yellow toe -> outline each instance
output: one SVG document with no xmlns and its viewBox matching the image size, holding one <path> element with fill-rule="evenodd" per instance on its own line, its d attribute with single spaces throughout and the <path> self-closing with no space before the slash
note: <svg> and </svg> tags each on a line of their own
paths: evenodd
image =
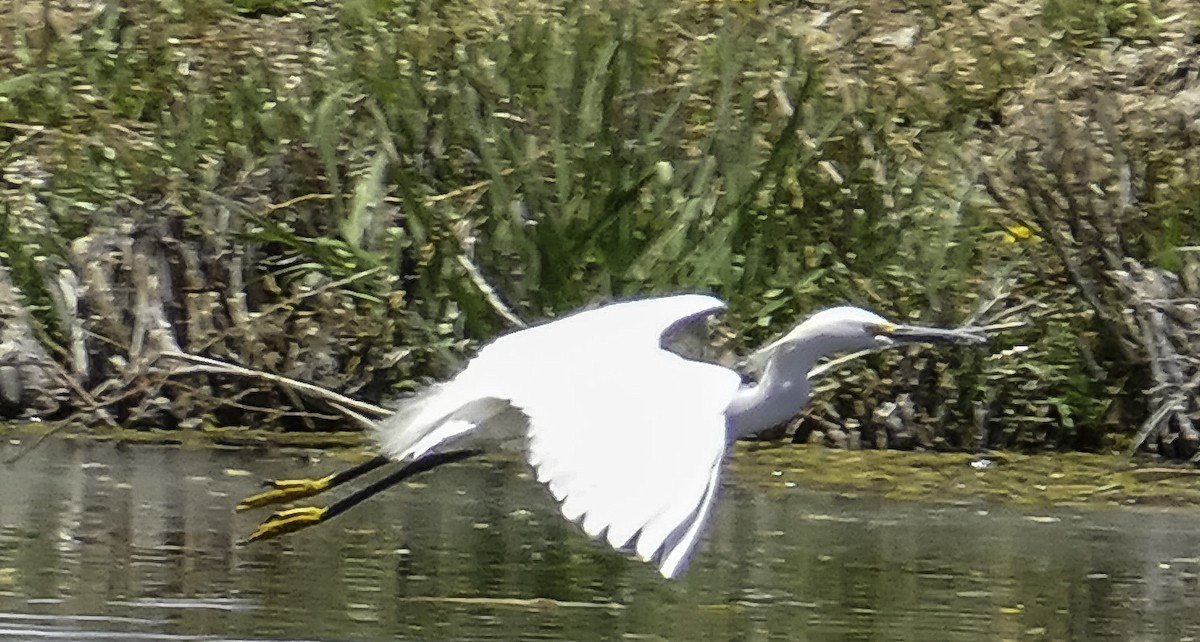
<svg viewBox="0 0 1200 642">
<path fill-rule="evenodd" d="M 315 495 L 327 489 L 333 476 L 318 479 L 278 480 L 267 482 L 268 490 L 243 499 L 235 508 L 238 512 L 269 505 L 285 503 Z"/>
<path fill-rule="evenodd" d="M 269 517 L 247 538 L 247 543 L 272 538 L 299 530 L 319 523 L 324 520 L 327 511 L 326 507 L 302 507 L 276 512 Z"/>
</svg>

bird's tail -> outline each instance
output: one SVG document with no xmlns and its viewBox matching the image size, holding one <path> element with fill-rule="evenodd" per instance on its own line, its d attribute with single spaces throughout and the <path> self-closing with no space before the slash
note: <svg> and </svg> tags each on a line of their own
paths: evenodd
<svg viewBox="0 0 1200 642">
<path fill-rule="evenodd" d="M 432 386 L 406 401 L 395 413 L 377 425 L 376 438 L 382 453 L 395 461 L 403 462 L 416 460 L 427 454 L 440 450 L 442 446 L 459 442 L 486 421 L 509 407 L 508 401 L 490 397 L 468 397 L 457 393 L 453 383 Z"/>
</svg>

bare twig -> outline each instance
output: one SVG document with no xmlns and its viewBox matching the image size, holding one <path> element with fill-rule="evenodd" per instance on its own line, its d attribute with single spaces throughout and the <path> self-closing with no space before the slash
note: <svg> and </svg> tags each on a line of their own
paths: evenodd
<svg viewBox="0 0 1200 642">
<path fill-rule="evenodd" d="M 390 410 L 371 404 L 355 400 L 313 384 L 292 379 L 283 376 L 252 369 L 201 356 L 175 352 L 163 352 L 160 357 L 184 362 L 192 365 L 167 371 L 168 376 L 173 376 L 201 372 L 257 378 L 322 400 L 340 409 L 348 408 L 364 415 L 382 418 L 392 414 Z"/>
<path fill-rule="evenodd" d="M 1129 453 L 1131 456 L 1137 452 L 1149 437 L 1159 426 L 1164 421 L 1176 410 L 1174 404 L 1164 404 L 1159 406 L 1155 413 L 1144 422 L 1135 436 Z"/>
<path fill-rule="evenodd" d="M 811 380 L 816 379 L 837 368 L 844 364 L 876 352 L 876 350 L 864 350 L 843 355 L 816 366 L 809 371 L 807 378 Z"/>
<path fill-rule="evenodd" d="M 331 403 L 330 405 L 337 409 L 346 416 L 356 421 L 366 430 L 371 430 L 375 428 L 377 424 L 377 422 L 337 403 Z"/>
<path fill-rule="evenodd" d="M 460 255 L 456 258 L 474 285 L 479 289 L 484 298 L 499 315 L 512 325 L 519 328 L 526 327 L 526 323 L 517 316 L 500 298 L 496 291 L 486 280 L 478 268 L 464 255 Z"/>
<path fill-rule="evenodd" d="M 48 430 L 37 437 L 31 443 L 3 461 L 4 465 L 12 465 L 36 449 L 46 440 L 50 437 L 58 433 L 70 423 L 69 421 L 61 421 Z"/>
<path fill-rule="evenodd" d="M 518 328 L 526 327 L 526 323 L 517 316 L 498 294 L 497 290 L 488 283 L 478 266 L 473 262 L 475 238 L 470 235 L 468 222 L 464 220 L 458 224 L 454 224 L 450 226 L 459 244 L 462 253 L 457 257 L 457 261 L 467 274 L 469 278 L 492 308 L 511 325 Z M 465 208 L 469 210 L 482 196 L 484 192 L 478 192 Z"/>
</svg>

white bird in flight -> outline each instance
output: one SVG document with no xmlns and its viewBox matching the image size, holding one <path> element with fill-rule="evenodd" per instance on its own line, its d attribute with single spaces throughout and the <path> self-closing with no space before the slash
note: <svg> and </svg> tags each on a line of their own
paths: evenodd
<svg viewBox="0 0 1200 642">
<path fill-rule="evenodd" d="M 756 382 L 745 382 L 738 372 L 723 366 L 687 359 L 663 347 L 675 333 L 724 309 L 723 301 L 707 295 L 685 294 L 619 302 L 576 313 L 505 335 L 484 346 L 456 377 L 425 389 L 375 428 L 381 455 L 359 466 L 318 480 L 280 480 L 268 483 L 272 489 L 239 503 L 239 510 L 311 496 L 388 463 L 400 463 L 401 469 L 326 507 L 305 507 L 280 511 L 269 517 L 249 539 L 264 539 L 326 521 L 399 481 L 437 466 L 495 449 L 522 449 L 539 482 L 547 486 L 565 518 L 580 525 L 589 536 L 655 565 L 663 577 L 678 577 L 696 547 L 715 502 L 724 457 L 731 442 L 781 424 L 798 414 L 810 397 L 809 372 L 820 359 L 835 354 L 921 342 L 984 343 L 980 332 L 897 325 L 867 310 L 840 306 L 816 313 L 753 355 L 759 369 Z"/>
</svg>

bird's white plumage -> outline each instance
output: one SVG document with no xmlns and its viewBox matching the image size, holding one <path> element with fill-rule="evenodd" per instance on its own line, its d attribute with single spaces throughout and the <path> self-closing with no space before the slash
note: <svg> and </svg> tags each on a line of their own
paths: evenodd
<svg viewBox="0 0 1200 642">
<path fill-rule="evenodd" d="M 383 451 L 398 460 L 410 460 L 440 448 L 456 447 L 471 439 L 502 441 L 513 436 L 503 408 L 516 408 L 524 417 L 528 460 L 559 503 L 564 516 L 615 548 L 631 548 L 643 560 L 654 561 L 664 576 L 673 577 L 681 571 L 700 536 L 714 499 L 727 439 L 725 411 L 740 386 L 740 376 L 724 367 L 686 360 L 661 348 L 664 333 L 675 326 L 724 308 L 721 300 L 701 295 L 681 295 L 619 303 L 582 312 L 505 336 L 484 347 L 457 377 L 433 389 L 383 425 L 380 434 Z"/>
<path fill-rule="evenodd" d="M 540 480 L 559 502 L 563 515 L 593 537 L 655 563 L 665 577 L 679 575 L 697 543 L 713 506 L 727 442 L 785 422 L 801 410 L 809 397 L 808 377 L 819 360 L 832 354 L 922 342 L 985 343 L 981 332 L 896 325 L 869 311 L 845 306 L 818 312 L 746 359 L 755 382 L 745 385 L 733 370 L 685 359 L 662 348 L 665 338 L 674 329 L 724 308 L 722 301 L 703 295 L 679 295 L 618 303 L 571 315 L 499 338 L 483 348 L 457 377 L 423 391 L 377 428 L 382 453 L 404 464 L 434 453 L 522 445 Z"/>
<path fill-rule="evenodd" d="M 333 517 L 386 488 L 445 463 L 462 460 L 486 449 L 520 447 L 567 517 L 591 536 L 653 563 L 668 579 L 681 573 L 698 542 L 714 505 L 727 443 L 792 419 L 809 400 L 809 378 L 819 360 L 833 354 L 916 343 L 983 344 L 987 338 L 976 329 L 954 330 L 895 324 L 866 310 L 845 306 L 818 312 L 746 359 L 753 377 L 747 382 L 734 370 L 685 358 L 665 348 L 688 350 L 675 332 L 725 307 L 720 300 L 697 294 L 631 300 L 573 314 L 502 337 L 485 346 L 458 376 L 421 391 L 376 428 L 381 454 L 400 464 L 400 469 L 317 512 L 319 522 Z M 387 462 L 379 457 L 314 484 L 278 482 L 268 491 L 246 499 L 238 509 L 290 500 L 349 481 Z M 249 540 L 271 537 L 307 524 L 316 508 L 274 513 Z"/>
</svg>

